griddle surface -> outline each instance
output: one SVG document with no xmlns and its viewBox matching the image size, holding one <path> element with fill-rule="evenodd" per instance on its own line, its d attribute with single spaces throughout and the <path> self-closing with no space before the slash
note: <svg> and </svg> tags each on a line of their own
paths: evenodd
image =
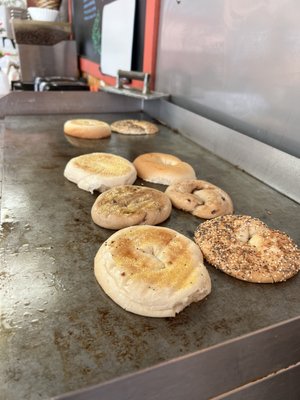
<svg viewBox="0 0 300 400">
<path fill-rule="evenodd" d="M 63 123 L 73 115 L 21 116 L 7 118 L 3 144 L 2 222 L 0 283 L 2 299 L 0 357 L 2 372 L 0 377 L 1 399 L 42 399 L 95 384 L 199 350 L 299 315 L 299 275 L 284 283 L 269 285 L 250 284 L 230 277 L 208 265 L 208 269 L 212 280 L 212 292 L 207 299 L 187 308 L 175 318 L 147 318 L 128 313 L 112 302 L 104 293 L 94 278 L 93 259 L 100 246 L 113 232 L 96 226 L 91 220 L 90 211 L 97 196 L 81 190 L 63 177 L 64 167 L 70 158 L 86 153 L 97 151 L 111 152 L 131 160 L 145 152 L 159 151 L 174 154 L 193 166 L 199 179 L 207 180 L 221 187 L 232 196 L 236 214 L 246 214 L 260 218 L 271 227 L 285 231 L 299 244 L 300 211 L 299 205 L 226 162 L 165 127 L 160 125 L 160 134 L 151 136 L 127 136 L 112 133 L 111 138 L 94 141 L 67 138 L 63 133 Z M 194 231 L 202 221 L 186 213 L 173 209 L 171 217 L 162 225 L 176 230 L 192 239 Z M 82 115 L 110 122 L 120 119 L 141 117 L 141 114 Z M 139 180 L 135 183 L 165 190 L 165 186 L 150 184 Z"/>
</svg>

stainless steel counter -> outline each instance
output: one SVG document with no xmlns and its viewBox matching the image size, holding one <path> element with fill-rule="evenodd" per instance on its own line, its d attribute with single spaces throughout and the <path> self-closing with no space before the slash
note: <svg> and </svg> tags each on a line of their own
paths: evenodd
<svg viewBox="0 0 300 400">
<path fill-rule="evenodd" d="M 142 317 L 126 312 L 111 301 L 103 292 L 95 280 L 93 272 L 93 259 L 100 245 L 113 232 L 94 225 L 90 216 L 91 207 L 97 196 L 81 190 L 63 177 L 64 167 L 70 158 L 89 152 L 102 151 L 114 153 L 132 160 L 141 153 L 155 151 L 172 153 L 193 165 L 198 177 L 218 185 L 230 194 L 234 202 L 235 212 L 258 217 L 272 227 L 285 231 L 299 244 L 300 208 L 298 204 L 179 134 L 160 124 L 160 133 L 155 136 L 130 137 L 114 134 L 108 139 L 93 141 L 66 138 L 63 133 L 63 123 L 75 115 L 44 115 L 10 116 L 6 118 L 3 136 L 3 172 L 1 222 L 1 312 L 0 356 L 2 373 L 0 375 L 1 399 L 44 399 L 103 382 L 184 356 L 221 345 L 225 342 L 299 316 L 299 275 L 284 283 L 269 285 L 256 285 L 236 280 L 208 265 L 212 283 L 212 292 L 206 300 L 190 306 L 176 317 L 159 319 Z M 170 218 L 163 225 L 174 229 L 191 238 L 200 220 L 188 214 L 174 209 Z M 109 122 L 122 118 L 142 117 L 141 113 L 83 114 Z M 214 396 L 232 388 L 223 379 L 215 387 Z M 237 368 L 234 373 L 242 383 L 245 378 L 245 373 Z M 300 352 L 297 347 L 292 356 L 295 363 Z M 164 191 L 165 186 L 143 183 Z M 281 368 L 281 363 L 277 362 L 274 368 Z"/>
</svg>

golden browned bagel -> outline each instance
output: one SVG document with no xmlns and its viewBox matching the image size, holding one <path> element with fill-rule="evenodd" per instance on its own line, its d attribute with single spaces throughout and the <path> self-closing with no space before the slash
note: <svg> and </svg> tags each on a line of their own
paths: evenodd
<svg viewBox="0 0 300 400">
<path fill-rule="evenodd" d="M 178 158 L 172 155 L 163 153 L 146 153 L 139 156 L 135 159 L 133 163 L 135 166 L 139 177 L 146 181 L 160 184 L 169 185 L 181 181 L 185 179 L 192 179 L 196 178 L 194 169 L 187 163 L 182 161 Z"/>
<path fill-rule="evenodd" d="M 129 161 L 123 157 L 108 153 L 102 153 L 91 153 L 72 158 L 67 164 L 64 171 L 64 175 L 67 179 L 76 184 L 81 189 L 92 192 L 96 190 L 102 192 L 116 186 L 134 183 L 137 175 L 134 165 Z"/>
<path fill-rule="evenodd" d="M 64 127 L 64 133 L 70 136 L 79 138 L 92 139 L 96 139 L 108 137 L 111 135 L 111 129 L 109 125 L 105 122 L 93 119 L 75 119 L 73 120 L 69 120 L 65 122 Z"/>
<path fill-rule="evenodd" d="M 123 120 L 117 121 L 111 124 L 111 128 L 113 132 L 130 135 L 147 135 L 156 134 L 159 130 L 157 126 L 153 123 L 143 120 L 139 120 L 130 119 L 126 120 Z"/>
<path fill-rule="evenodd" d="M 119 229 L 135 225 L 155 225 L 160 223 L 167 219 L 170 215 L 172 208 L 171 202 L 166 194 L 158 190 L 146 187 L 129 185 L 125 185 L 115 187 L 99 195 L 94 204 L 91 211 L 91 215 L 94 222 L 100 226 L 109 229 Z"/>
<path fill-rule="evenodd" d="M 226 215 L 202 223 L 197 229 L 195 233 L 195 240 L 208 262 L 229 275 L 241 280 L 257 283 L 271 283 L 284 281 L 294 276 L 300 270 L 300 252 L 293 240 L 286 234 L 280 231 L 271 229 L 259 219 L 248 216 L 240 215 Z"/>
<path fill-rule="evenodd" d="M 171 200 L 174 207 L 188 212 L 200 218 L 209 219 L 224 215 L 233 213 L 233 204 L 228 194 L 216 186 L 208 182 L 201 180 L 186 180 L 169 186 L 165 192 Z"/>
<path fill-rule="evenodd" d="M 169 317 L 174 316 L 191 303 L 199 301 L 208 295 L 211 290 L 211 283 L 209 275 L 203 263 L 203 258 L 199 247 L 191 240 L 179 233 L 171 229 L 157 226 L 140 225 L 126 228 L 119 230 L 103 243 L 96 255 L 94 265 L 95 276 L 98 282 L 107 295 L 115 302 L 126 310 L 136 314 L 152 317 Z"/>
</svg>

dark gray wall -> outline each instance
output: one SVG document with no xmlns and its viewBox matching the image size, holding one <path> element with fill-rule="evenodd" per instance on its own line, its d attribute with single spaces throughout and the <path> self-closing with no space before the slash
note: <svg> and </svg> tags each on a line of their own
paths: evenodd
<svg viewBox="0 0 300 400">
<path fill-rule="evenodd" d="M 299 133 L 300 117 L 300 0 L 162 0 L 158 49 L 156 89 L 161 91 L 171 93 L 175 102 L 192 110 L 296 156 L 300 157 L 300 137 Z"/>
</svg>

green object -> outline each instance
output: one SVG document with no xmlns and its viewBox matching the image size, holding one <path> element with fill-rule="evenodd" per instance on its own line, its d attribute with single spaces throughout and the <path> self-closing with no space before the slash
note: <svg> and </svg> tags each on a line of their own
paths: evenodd
<svg viewBox="0 0 300 400">
<path fill-rule="evenodd" d="M 100 20 L 101 22 L 100 15 L 100 11 L 98 11 L 96 17 L 95 17 L 92 29 L 92 38 L 93 48 L 96 53 L 100 55 L 101 53 L 101 37 Z"/>
</svg>

